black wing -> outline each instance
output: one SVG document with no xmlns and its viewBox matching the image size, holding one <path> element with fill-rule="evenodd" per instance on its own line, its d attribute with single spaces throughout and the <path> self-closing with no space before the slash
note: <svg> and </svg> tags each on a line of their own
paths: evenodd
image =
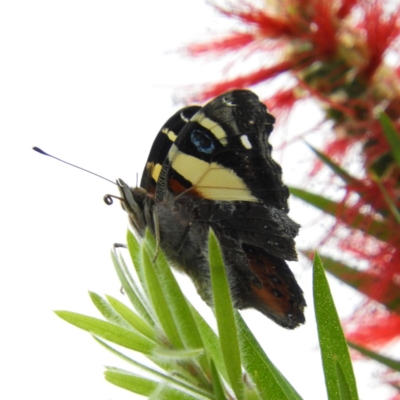
<svg viewBox="0 0 400 400">
<path fill-rule="evenodd" d="M 268 141 L 275 119 L 268 113 L 265 105 L 259 101 L 256 95 L 246 90 L 236 90 L 219 96 L 197 112 L 183 128 L 164 162 L 161 173 L 165 178 L 166 185 L 157 188 L 156 198 L 161 201 L 171 194 L 177 196 L 184 191 L 189 196 L 219 201 L 242 201 L 261 202 L 288 213 L 287 201 L 289 193 L 281 178 L 281 168 L 271 157 L 271 146 Z"/>
<path fill-rule="evenodd" d="M 155 193 L 157 181 L 159 176 L 159 172 L 164 161 L 170 149 L 172 144 L 176 139 L 180 132 L 190 119 L 201 107 L 197 106 L 190 106 L 181 109 L 172 116 L 161 128 L 154 141 L 142 175 L 141 183 L 141 187 L 151 194 Z"/>
</svg>

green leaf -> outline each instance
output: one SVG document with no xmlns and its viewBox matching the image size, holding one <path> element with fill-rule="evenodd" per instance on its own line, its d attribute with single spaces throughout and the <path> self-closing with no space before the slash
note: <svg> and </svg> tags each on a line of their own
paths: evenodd
<svg viewBox="0 0 400 400">
<path fill-rule="evenodd" d="M 400 372 L 400 361 L 395 359 L 384 356 L 351 342 L 348 342 L 349 346 L 367 357 L 377 361 L 382 364 L 396 371 Z"/>
<path fill-rule="evenodd" d="M 132 373 L 130 372 L 115 368 L 109 368 L 104 372 L 105 379 L 115 385 L 123 388 L 132 392 L 139 394 L 143 396 L 149 396 L 154 391 L 158 384 L 157 381 L 151 380 Z"/>
<path fill-rule="evenodd" d="M 143 258 L 143 245 L 144 247 L 143 239 L 140 244 L 137 239 L 129 229 L 127 235 L 127 244 L 128 248 L 131 258 L 133 264 L 142 290 L 143 290 L 143 295 L 140 293 L 138 293 L 139 297 L 142 296 L 143 298 L 142 303 L 143 301 L 145 308 L 147 305 L 145 303 L 150 301 L 151 297 L 149 292 L 148 283 L 145 276 L 145 268 Z M 125 273 L 131 277 L 128 270 L 125 268 Z M 132 284 L 136 286 L 135 280 L 131 278 Z M 151 305 L 147 306 L 151 309 Z M 154 317 L 154 315 L 151 316 Z"/>
<path fill-rule="evenodd" d="M 137 375 L 121 369 L 111 368 L 107 368 L 105 375 L 106 380 L 120 387 L 143 396 L 150 396 L 157 389 L 159 382 L 146 378 Z M 198 400 L 208 398 L 198 395 L 193 395 L 171 387 L 165 387 L 159 400 Z"/>
<path fill-rule="evenodd" d="M 398 224 L 400 224 L 400 214 L 397 208 L 389 194 L 378 176 L 374 176 L 373 178 L 380 190 L 390 211 L 394 217 Z"/>
<path fill-rule="evenodd" d="M 343 179 L 346 183 L 362 187 L 366 186 L 363 183 L 363 182 L 352 176 L 346 171 L 342 168 L 329 157 L 315 148 L 311 145 L 307 143 L 306 143 L 309 148 L 313 151 L 320 160 L 332 170 L 335 174 Z"/>
<path fill-rule="evenodd" d="M 159 251 L 154 265 L 158 279 L 162 282 L 161 289 L 162 289 L 169 308 L 183 342 L 186 349 L 203 349 L 204 345 L 196 323 L 193 316 L 187 300 L 179 286 L 162 251 Z M 146 235 L 145 243 L 150 253 L 154 253 L 156 246 L 154 237 L 147 230 Z M 199 358 L 199 362 L 206 374 L 209 375 L 210 367 L 206 356 L 202 353 Z"/>
<path fill-rule="evenodd" d="M 143 319 L 151 326 L 155 325 L 154 321 L 148 310 L 148 305 L 140 292 L 131 275 L 130 275 L 122 258 L 118 258 L 116 253 L 111 253 L 112 260 L 116 271 L 123 288 L 130 301 L 134 307 Z"/>
<path fill-rule="evenodd" d="M 381 113 L 379 117 L 380 122 L 383 128 L 383 132 L 386 138 L 390 145 L 391 149 L 390 149 L 396 161 L 398 166 L 400 166 L 400 138 L 399 134 L 390 118 L 384 113 Z"/>
<path fill-rule="evenodd" d="M 205 348 L 207 354 L 211 355 L 216 367 L 223 378 L 227 381 L 230 381 L 225 367 L 224 356 L 223 358 L 220 342 L 218 337 L 216 334 L 194 307 L 190 303 L 189 305 L 190 307 L 203 341 Z"/>
<path fill-rule="evenodd" d="M 351 391 L 347 382 L 346 377 L 341 367 L 340 363 L 336 362 L 335 364 L 336 368 L 336 376 L 338 384 L 339 392 L 339 398 L 343 400 L 352 400 Z"/>
<path fill-rule="evenodd" d="M 141 284 L 144 289 L 146 288 L 146 284 L 145 280 L 142 260 L 141 245 L 133 234 L 129 229 L 127 235 L 127 246 L 134 266 L 138 277 Z"/>
<path fill-rule="evenodd" d="M 241 349 L 242 359 L 245 369 L 252 379 L 258 390 L 262 399 L 272 398 L 275 400 L 301 400 L 300 396 L 269 359 L 242 318 L 237 312 L 237 319 Z"/>
<path fill-rule="evenodd" d="M 117 313 L 131 326 L 139 332 L 150 339 L 156 341 L 156 335 L 154 331 L 151 326 L 147 324 L 148 323 L 128 307 L 124 304 L 115 298 L 111 296 L 106 296 L 106 297 L 110 304 Z"/>
<path fill-rule="evenodd" d="M 133 350 L 150 355 L 156 347 L 155 343 L 142 335 L 109 322 L 100 320 L 96 318 L 80 314 L 67 311 L 54 311 L 58 316 L 68 322 L 92 334 L 103 338 L 104 339 L 127 348 Z"/>
<path fill-rule="evenodd" d="M 160 382 L 162 383 L 159 383 L 155 390 L 154 390 L 148 398 L 148 400 L 157 400 L 162 398 L 162 392 L 163 394 L 165 387 L 166 389 L 166 383 L 164 382 Z"/>
<path fill-rule="evenodd" d="M 326 386 L 329 400 L 340 400 L 350 398 L 348 397 L 340 397 L 349 391 L 352 400 L 358 399 L 356 383 L 347 345 L 329 287 L 320 258 L 316 252 L 314 260 L 314 267 L 313 284 L 315 313 L 317 322 L 318 333 L 324 370 Z M 348 390 L 344 387 L 346 386 L 340 381 L 345 380 Z M 338 373 L 338 368 L 342 371 Z"/>
<path fill-rule="evenodd" d="M 222 353 L 225 361 L 225 365 L 229 378 L 230 384 L 235 394 L 238 399 L 244 399 L 244 392 L 242 376 L 241 360 L 237 330 L 234 312 L 230 295 L 230 291 L 224 264 L 218 242 L 214 233 L 210 229 L 209 238 L 209 246 L 208 244 L 211 277 L 213 292 L 214 305 Z"/>
<path fill-rule="evenodd" d="M 155 261 L 153 255 L 151 260 L 149 256 L 155 254 L 156 244 L 154 238 L 147 229 L 145 238 L 143 242 L 142 251 L 143 272 L 149 295 L 152 300 L 153 307 L 156 314 L 165 333 L 175 348 L 181 350 L 185 348 L 191 351 L 194 349 L 202 349 L 204 346 L 187 302 L 160 248 Z M 195 360 L 191 360 L 191 364 L 186 366 L 193 371 L 196 370 L 196 379 L 201 386 L 206 388 L 210 385 L 208 377 L 210 372 L 207 358 L 203 352 Z M 157 358 L 157 353 L 153 355 Z M 162 362 L 162 357 L 158 362 Z"/>
<path fill-rule="evenodd" d="M 106 319 L 110 322 L 120 326 L 127 329 L 132 329 L 131 325 L 126 322 L 112 307 L 106 300 L 99 295 L 93 292 L 89 291 L 89 294 L 93 303 L 96 307 Z"/>
<path fill-rule="evenodd" d="M 320 256 L 322 262 L 326 271 L 333 275 L 340 280 L 345 283 L 378 302 L 382 304 L 390 310 L 400 314 L 400 285 L 393 281 L 387 283 L 387 288 L 384 294 L 378 296 L 374 288 L 376 285 L 379 278 L 376 274 L 371 273 L 367 271 L 360 271 L 344 264 L 334 259 L 324 256 Z M 307 256 L 311 256 L 311 252 L 302 252 Z"/>
<path fill-rule="evenodd" d="M 224 392 L 223 384 L 222 383 L 217 369 L 214 363 L 212 357 L 210 361 L 211 371 L 211 376 L 214 393 L 214 396 L 215 400 L 226 400 L 226 398 Z"/>
<path fill-rule="evenodd" d="M 129 363 L 147 372 L 147 373 L 156 377 L 161 381 L 168 382 L 173 385 L 181 388 L 186 391 L 192 392 L 204 397 L 212 399 L 211 393 L 207 393 L 197 387 L 193 386 L 175 378 L 175 377 L 168 375 L 162 373 L 138 362 L 128 357 L 124 354 L 115 349 L 97 337 L 93 337 L 96 341 L 108 350 L 114 354 L 115 354 Z M 177 377 L 178 376 L 176 365 L 173 371 Z"/>
<path fill-rule="evenodd" d="M 193 349 L 173 350 L 165 348 L 158 348 L 154 353 L 154 355 L 162 357 L 169 359 L 175 358 L 179 360 L 184 360 L 194 358 L 196 358 L 203 354 L 204 354 L 204 350 L 202 348 L 200 349 Z"/>
<path fill-rule="evenodd" d="M 338 219 L 350 227 L 360 230 L 369 235 L 373 236 L 378 239 L 384 241 L 388 239 L 390 230 L 387 223 L 375 220 L 371 220 L 365 215 L 361 213 L 356 213 L 343 204 L 326 198 L 320 195 L 309 192 L 299 188 L 289 187 L 291 194 L 301 199 L 311 205 Z"/>
<path fill-rule="evenodd" d="M 184 346 L 177 326 L 176 325 L 166 298 L 165 298 L 161 283 L 154 269 L 154 267 L 148 252 L 145 246 L 142 246 L 142 255 L 144 270 L 144 274 L 149 294 L 154 310 L 163 329 L 170 342 L 175 348 L 180 349 L 184 348 Z"/>
</svg>

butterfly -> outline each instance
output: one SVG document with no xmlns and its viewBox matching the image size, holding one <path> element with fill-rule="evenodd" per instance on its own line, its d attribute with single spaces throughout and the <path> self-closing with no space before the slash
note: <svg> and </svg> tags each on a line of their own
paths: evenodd
<svg viewBox="0 0 400 400">
<path fill-rule="evenodd" d="M 165 123 L 156 137 L 143 172 L 140 187 L 131 188 L 121 179 L 117 180 L 122 199 L 122 205 L 128 215 L 134 231 L 143 238 L 147 227 L 158 239 L 160 246 L 173 266 L 189 275 L 203 300 L 212 307 L 212 293 L 207 250 L 208 231 L 212 228 L 220 243 L 234 306 L 238 309 L 254 308 L 285 328 L 292 329 L 305 322 L 303 309 L 306 305 L 302 291 L 285 261 L 297 260 L 294 238 L 298 235 L 299 225 L 288 217 L 288 188 L 282 183 L 282 169 L 271 157 L 272 147 L 268 141 L 275 119 L 254 93 L 248 90 L 233 90 L 217 97 L 204 106 L 188 106 L 178 111 Z"/>
</svg>

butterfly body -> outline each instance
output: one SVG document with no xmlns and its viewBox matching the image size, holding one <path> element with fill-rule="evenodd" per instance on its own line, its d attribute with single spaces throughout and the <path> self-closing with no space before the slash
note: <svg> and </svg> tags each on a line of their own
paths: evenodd
<svg viewBox="0 0 400 400">
<path fill-rule="evenodd" d="M 128 213 L 132 226 L 139 236 L 144 236 L 146 227 L 159 239 L 160 246 L 174 266 L 188 274 L 192 279 L 200 295 L 207 304 L 212 305 L 212 297 L 207 248 L 208 229 L 213 229 L 220 243 L 226 268 L 234 306 L 240 309 L 252 307 L 260 311 L 282 326 L 292 329 L 304 322 L 303 312 L 305 301 L 301 290 L 285 260 L 297 260 L 294 239 L 300 227 L 288 217 L 288 188 L 282 183 L 280 166 L 271 158 L 272 148 L 268 141 L 275 119 L 252 92 L 245 90 L 236 90 L 221 95 L 204 106 L 190 106 L 179 111 L 167 121 L 156 138 L 150 153 L 142 178 L 140 188 L 130 188 L 121 180 L 117 181 L 123 198 L 122 206 Z"/>
</svg>

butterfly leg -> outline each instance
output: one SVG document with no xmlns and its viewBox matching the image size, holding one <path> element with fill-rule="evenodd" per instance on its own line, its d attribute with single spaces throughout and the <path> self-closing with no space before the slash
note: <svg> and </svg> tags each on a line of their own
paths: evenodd
<svg viewBox="0 0 400 400">
<path fill-rule="evenodd" d="M 188 223 L 188 224 L 185 229 L 182 235 L 181 243 L 179 249 L 178 248 L 178 253 L 180 253 L 185 243 L 185 241 L 187 237 L 192 224 L 193 223 Z"/>
</svg>

